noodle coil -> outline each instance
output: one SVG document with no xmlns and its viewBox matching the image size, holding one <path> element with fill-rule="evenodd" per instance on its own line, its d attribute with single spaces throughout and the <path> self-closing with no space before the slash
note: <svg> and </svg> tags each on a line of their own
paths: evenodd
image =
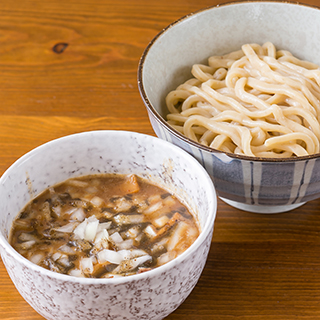
<svg viewBox="0 0 320 320">
<path fill-rule="evenodd" d="M 205 146 L 225 152 L 255 157 L 279 158 L 296 157 L 320 153 L 320 68 L 316 64 L 298 59 L 289 52 L 284 50 L 277 50 L 270 41 L 262 45 L 254 44 L 244 44 L 241 49 L 222 56 L 213 56 L 208 58 L 208 65 L 194 64 L 191 71 L 193 77 L 169 93 L 166 98 L 166 103 L 169 113 L 167 117 L 168 124 L 187 137 Z"/>
</svg>

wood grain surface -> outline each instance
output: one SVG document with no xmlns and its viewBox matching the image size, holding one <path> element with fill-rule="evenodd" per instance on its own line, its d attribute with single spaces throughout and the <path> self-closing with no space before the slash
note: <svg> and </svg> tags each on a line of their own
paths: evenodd
<svg viewBox="0 0 320 320">
<path fill-rule="evenodd" d="M 110 129 L 134 131 L 154 135 L 137 86 L 137 68 L 142 52 L 155 35 L 170 23 L 182 16 L 208 6 L 224 3 L 216 0 L 112 0 L 50 0 L 6 1 L 0 0 L 0 176 L 18 158 L 32 149 L 48 141 L 65 135 L 89 130 Z M 302 320 L 320 319 L 320 200 L 312 201 L 297 209 L 287 213 L 272 215 L 258 215 L 237 210 L 219 200 L 212 246 L 206 266 L 197 286 L 183 304 L 166 319 L 171 320 L 239 319 L 262 320 Z M 43 320 L 23 299 L 12 284 L 0 258 L 0 320 Z M 317 5 L 317 1 L 308 0 L 304 3 Z"/>
</svg>

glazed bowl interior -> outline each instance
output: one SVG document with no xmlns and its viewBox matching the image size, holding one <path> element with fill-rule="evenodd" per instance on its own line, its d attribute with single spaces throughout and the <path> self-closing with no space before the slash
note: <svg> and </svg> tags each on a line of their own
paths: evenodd
<svg viewBox="0 0 320 320">
<path fill-rule="evenodd" d="M 56 320 L 71 319 L 94 319 L 127 317 L 131 319 L 143 319 L 146 315 L 151 319 L 162 319 L 180 305 L 190 293 L 195 286 L 205 264 L 211 241 L 217 205 L 214 188 L 209 176 L 196 160 L 182 150 L 163 140 L 150 136 L 124 131 L 93 131 L 73 135 L 54 140 L 31 151 L 16 161 L 0 178 L 0 240 L 1 256 L 11 278 L 19 292 L 33 308 L 47 319 Z M 27 203 L 45 189 L 69 178 L 92 174 L 102 174 L 104 173 L 136 174 L 173 193 L 193 212 L 201 230 L 200 234 L 192 246 L 175 259 L 160 267 L 147 272 L 131 276 L 112 279 L 79 278 L 53 272 L 32 263 L 16 252 L 8 242 L 9 235 L 13 220 Z M 188 173 L 190 166 L 195 169 Z"/>
<path fill-rule="evenodd" d="M 320 8 L 291 2 L 265 1 L 238 1 L 207 8 L 180 18 L 158 33 L 146 48 L 141 57 L 138 70 L 138 84 L 141 96 L 146 106 L 151 124 L 157 136 L 182 148 L 191 154 L 204 166 L 214 182 L 218 196 L 230 204 L 242 210 L 263 213 L 277 213 L 291 210 L 313 199 L 320 197 L 320 178 L 318 174 L 320 167 L 320 159 L 319 154 L 293 158 L 262 158 L 226 153 L 204 146 L 186 137 L 171 127 L 166 121 L 168 111 L 165 100 L 168 93 L 192 77 L 191 71 L 192 65 L 201 63 L 207 65 L 209 56 L 226 54 L 241 49 L 242 44 L 251 43 L 263 44 L 270 41 L 279 49 L 287 50 L 297 57 L 320 65 L 320 43 L 318 35 L 320 31 Z"/>
</svg>

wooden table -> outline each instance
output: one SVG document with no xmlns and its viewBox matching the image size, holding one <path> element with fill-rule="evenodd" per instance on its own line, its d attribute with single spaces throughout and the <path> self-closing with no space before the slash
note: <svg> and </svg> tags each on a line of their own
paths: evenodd
<svg viewBox="0 0 320 320">
<path fill-rule="evenodd" d="M 0 0 L 0 176 L 18 158 L 32 149 L 50 140 L 66 135 L 89 130 L 104 129 L 128 130 L 154 135 L 137 88 L 137 69 L 139 58 L 150 40 L 163 28 L 179 17 L 207 6 L 218 4 L 218 0 L 66 0 L 48 0 L 8 1 Z M 166 319 L 224 319 L 242 319 L 303 320 L 320 318 L 320 200 L 313 201 L 291 212 L 274 215 L 259 215 L 234 209 L 219 200 L 213 241 L 207 264 L 198 284 L 185 303 Z M 43 319 L 19 296 L 0 259 L 0 320 L 34 320 Z M 317 0 L 304 1 L 316 6 Z"/>
</svg>

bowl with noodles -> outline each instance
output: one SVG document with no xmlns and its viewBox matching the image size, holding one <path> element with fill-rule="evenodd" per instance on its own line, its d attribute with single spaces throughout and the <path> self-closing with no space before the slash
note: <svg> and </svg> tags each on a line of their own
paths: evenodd
<svg viewBox="0 0 320 320">
<path fill-rule="evenodd" d="M 271 1 L 250 1 L 246 2 L 235 2 L 207 8 L 183 17 L 162 30 L 149 44 L 143 53 L 138 66 L 138 86 L 152 125 L 157 136 L 178 146 L 190 153 L 203 165 L 213 180 L 219 197 L 230 205 L 246 211 L 261 213 L 277 213 L 292 210 L 320 196 L 320 67 L 319 49 L 320 8 L 295 3 Z"/>
</svg>

